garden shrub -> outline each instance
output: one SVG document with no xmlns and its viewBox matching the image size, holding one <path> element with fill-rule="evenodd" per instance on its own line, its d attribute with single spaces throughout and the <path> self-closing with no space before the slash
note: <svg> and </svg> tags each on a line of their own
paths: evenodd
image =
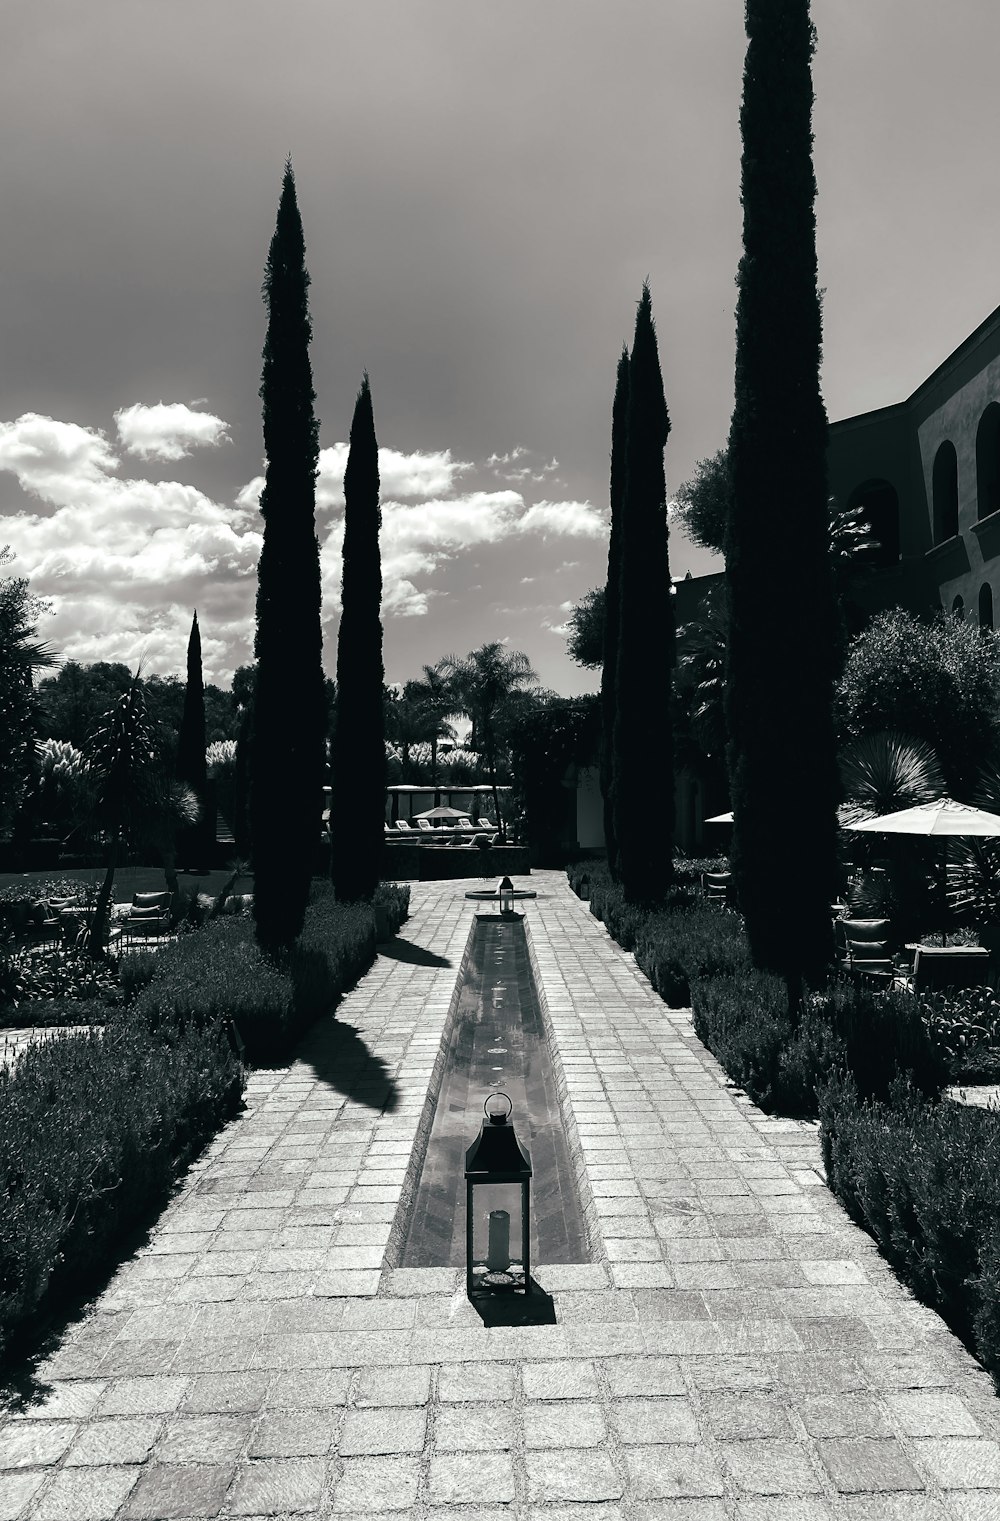
<svg viewBox="0 0 1000 1521">
<path fill-rule="evenodd" d="M 996 1379 L 1000 1380 L 1000 1240 L 996 1226 L 1000 1208 L 1000 1117 L 997 1113 L 947 1102 L 929 1102 L 902 1078 L 895 1079 L 886 1102 L 862 1098 L 852 1077 L 834 1073 L 820 1092 L 821 1137 L 828 1181 L 854 1219 L 872 1234 L 886 1257 L 924 1302 L 932 1306 L 975 1350 Z"/>
<path fill-rule="evenodd" d="M 123 999 L 126 1004 L 133 1002 L 138 995 L 151 981 L 156 969 L 160 952 L 149 950 L 128 950 L 121 955 L 118 962 L 118 979 Z"/>
<path fill-rule="evenodd" d="M 117 1000 L 113 1003 L 103 996 L 80 998 L 69 996 L 40 997 L 5 1009 L 0 1016 L 4 1025 L 10 1028 L 45 1027 L 49 1028 L 103 1025 L 116 1007 Z"/>
<path fill-rule="evenodd" d="M 396 933 L 409 915 L 410 886 L 404 883 L 380 882 L 375 889 L 372 900 L 373 908 L 380 907 L 386 909 L 392 933 Z"/>
<path fill-rule="evenodd" d="M 153 976 L 132 1004 L 136 1015 L 158 1027 L 166 1023 L 199 1029 L 230 1021 L 234 1022 L 250 1061 L 266 1061 L 287 1048 L 294 1031 L 293 1011 L 294 991 L 291 976 L 269 963 L 255 941 L 252 920 L 226 917 L 213 921 L 197 933 L 182 936 L 157 952 Z"/>
<path fill-rule="evenodd" d="M 672 909 L 647 915 L 645 922 L 636 932 L 635 947 L 636 960 L 666 1003 L 673 1007 L 687 1007 L 691 1002 L 691 987 L 696 979 L 721 975 L 733 975 L 750 970 L 750 957 L 741 916 L 723 905 L 710 902 L 681 888 L 671 889 Z"/>
<path fill-rule="evenodd" d="M 826 988 L 808 995 L 797 1025 L 789 1018 L 785 980 L 766 973 L 746 971 L 738 975 L 703 979 L 693 983 L 694 1030 L 732 1078 L 763 1108 L 797 1116 L 814 1117 L 817 1112 L 816 1089 L 834 1067 L 851 1071 L 861 1095 L 885 1098 L 899 1074 L 909 1074 L 916 1090 L 931 1098 L 939 1095 L 947 1077 L 945 1064 L 929 1038 L 915 1001 L 907 993 L 880 993 L 839 978 Z"/>
<path fill-rule="evenodd" d="M 947 1063 L 950 1077 L 953 1083 L 1000 1082 L 1000 999 L 995 991 L 987 986 L 959 990 L 926 991 L 914 996 L 932 1042 L 942 1053 Z"/>
<path fill-rule="evenodd" d="M 173 1180 L 237 1105 L 242 1088 L 242 1070 L 218 1025 L 185 1029 L 153 1023 L 132 1011 L 113 1010 L 105 1031 L 59 1035 L 26 1049 L 11 1068 L 0 1070 L 0 1274 L 0 1356 L 15 1330 L 43 1304 L 78 1289 L 109 1261 L 121 1236 L 165 1203 Z"/>
<path fill-rule="evenodd" d="M 17 1011 L 28 1004 L 43 1000 L 58 1000 L 62 1001 L 103 999 L 110 1004 L 117 1003 L 120 997 L 115 961 L 95 961 L 84 952 L 73 947 L 56 945 L 7 947 L 0 952 L 0 1021 L 19 1023 Z"/>
<path fill-rule="evenodd" d="M 250 1063 L 267 1064 L 286 1060 L 292 1044 L 310 1023 L 327 1011 L 370 965 L 375 955 L 375 919 L 369 904 L 338 904 L 328 883 L 317 882 L 306 910 L 302 933 L 278 966 L 267 959 L 256 942 L 253 921 L 248 915 L 222 916 L 156 952 L 152 977 L 136 998 L 135 1010 L 154 1019 L 202 1025 L 214 1021 L 233 1021 Z"/>
</svg>

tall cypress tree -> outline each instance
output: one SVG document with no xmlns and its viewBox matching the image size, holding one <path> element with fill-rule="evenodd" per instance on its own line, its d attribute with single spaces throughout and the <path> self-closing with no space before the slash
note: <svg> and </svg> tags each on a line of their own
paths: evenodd
<svg viewBox="0 0 1000 1521">
<path fill-rule="evenodd" d="M 211 825 L 214 830 L 214 821 L 209 817 L 206 757 L 206 723 L 200 630 L 195 609 L 188 643 L 186 684 L 175 766 L 175 777 L 195 791 L 200 807 L 199 823 L 184 832 L 178 844 L 187 855 L 193 851 L 199 865 L 209 859 L 207 852 L 212 842 L 209 838 Z"/>
<path fill-rule="evenodd" d="M 381 603 L 380 521 L 378 452 L 369 380 L 366 372 L 355 405 L 344 484 L 345 526 L 343 549 L 342 611 L 338 637 L 337 672 L 337 723 L 332 750 L 331 806 L 332 876 L 338 899 L 345 901 L 370 899 L 379 879 L 384 839 L 385 769 Z"/>
<path fill-rule="evenodd" d="M 643 285 L 629 365 L 625 487 L 621 518 L 622 525 L 612 794 L 619 877 L 627 902 L 650 903 L 660 895 L 671 872 L 674 803 L 671 686 L 674 657 L 674 621 L 669 570 L 664 451 L 670 427 L 661 374 L 648 284 Z M 655 785 L 659 828 L 649 828 L 650 788 Z"/>
<path fill-rule="evenodd" d="M 602 729 L 600 774 L 608 865 L 614 880 L 618 879 L 618 851 L 614 825 L 613 789 L 614 785 L 614 731 L 619 622 L 622 518 L 626 471 L 625 453 L 627 421 L 629 362 L 627 347 L 623 346 L 619 360 L 612 414 L 612 434 L 610 464 L 610 526 L 607 581 L 606 585 L 602 676 L 600 705 Z"/>
<path fill-rule="evenodd" d="M 315 528 L 315 482 L 318 460 L 318 433 L 308 347 L 311 334 L 304 241 L 291 162 L 287 163 L 262 293 L 268 313 L 261 386 L 266 472 L 261 501 L 263 541 L 258 570 L 255 653 L 257 665 L 251 752 L 251 823 L 255 879 L 254 910 L 258 942 L 272 955 L 290 944 L 301 930 L 321 824 L 323 767 L 324 706 L 319 552 Z"/>
<path fill-rule="evenodd" d="M 835 885 L 837 780 L 831 710 L 837 624 L 828 552 L 829 529 L 826 480 L 826 415 L 820 389 L 821 315 L 817 283 L 811 117 L 813 32 L 807 0 L 746 0 L 747 48 L 741 116 L 744 252 L 739 266 L 735 403 L 728 446 L 733 489 L 726 548 L 730 619 L 727 679 L 728 758 L 734 814 L 732 865 L 754 962 L 786 977 L 792 1011 L 798 1008 L 802 978 L 821 970 L 830 952 L 829 902 Z"/>
</svg>

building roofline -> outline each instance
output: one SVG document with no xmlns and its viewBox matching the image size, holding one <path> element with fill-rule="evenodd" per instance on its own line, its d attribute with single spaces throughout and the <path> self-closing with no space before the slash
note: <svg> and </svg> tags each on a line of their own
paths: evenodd
<svg viewBox="0 0 1000 1521">
<path fill-rule="evenodd" d="M 925 377 L 904 400 L 840 419 L 830 424 L 831 428 L 841 428 L 851 424 L 861 424 L 899 411 L 908 410 L 916 404 L 923 394 L 939 381 L 952 369 L 969 356 L 980 343 L 995 330 L 1000 329 L 1000 306 L 997 306 L 972 332 L 963 339 L 929 375 Z"/>
</svg>

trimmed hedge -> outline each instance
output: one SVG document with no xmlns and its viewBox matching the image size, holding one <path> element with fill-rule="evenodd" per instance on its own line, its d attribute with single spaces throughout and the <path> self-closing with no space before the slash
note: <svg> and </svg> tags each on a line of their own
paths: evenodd
<svg viewBox="0 0 1000 1521">
<path fill-rule="evenodd" d="M 85 1284 L 113 1258 L 118 1240 L 165 1203 L 174 1179 L 237 1106 L 243 1085 L 243 1070 L 220 1026 L 180 1029 L 165 1023 L 157 1025 L 131 1011 L 114 1011 L 104 1031 L 59 1035 L 26 1049 L 10 1069 L 0 1070 L 0 1309 L 0 1356 L 17 1328 L 38 1311 Z"/>
<path fill-rule="evenodd" d="M 946 1102 L 930 1104 L 900 1079 L 892 1087 L 888 1102 L 862 1099 L 851 1077 L 834 1076 L 822 1092 L 820 1106 L 823 1154 L 828 1180 L 851 1216 L 876 1239 L 884 1255 L 923 1302 L 931 1305 L 974 1350 L 1000 1387 L 1000 1118 L 996 1113 Z"/>
<path fill-rule="evenodd" d="M 155 953 L 152 975 L 135 1000 L 135 1011 L 158 1022 L 165 1020 L 201 1025 L 218 1020 L 234 1022 L 249 1062 L 262 1065 L 281 1062 L 307 1026 L 330 1008 L 370 965 L 375 955 L 375 919 L 369 904 L 338 904 L 329 885 L 318 883 L 306 912 L 302 933 L 280 967 L 267 960 L 255 941 L 253 921 L 247 916 L 222 917 L 206 924 L 198 933 L 186 935 Z"/>
<path fill-rule="evenodd" d="M 916 1088 L 929 1098 L 939 1095 L 948 1079 L 947 1062 L 931 1040 L 916 1001 L 908 993 L 877 993 L 837 978 L 824 990 L 808 995 L 798 1026 L 789 1019 L 785 982 L 772 974 L 753 971 L 734 977 L 709 978 L 696 982 L 693 989 L 693 1020 L 695 1032 L 728 1073 L 762 1108 L 813 1119 L 818 1111 L 817 1089 L 835 1067 L 851 1071 L 863 1096 L 886 1097 L 899 1073 L 909 1073 Z"/>
</svg>

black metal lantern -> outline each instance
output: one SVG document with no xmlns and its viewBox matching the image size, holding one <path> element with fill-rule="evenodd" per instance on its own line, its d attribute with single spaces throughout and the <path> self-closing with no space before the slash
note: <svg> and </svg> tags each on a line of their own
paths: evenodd
<svg viewBox="0 0 1000 1521">
<path fill-rule="evenodd" d="M 497 1090 L 486 1099 L 481 1133 L 466 1152 L 467 1216 L 467 1291 L 470 1297 L 518 1291 L 530 1292 L 530 1183 L 532 1170 L 529 1152 L 518 1140 L 510 1120 L 512 1104 L 508 1094 Z"/>
<path fill-rule="evenodd" d="M 513 914 L 514 888 L 509 876 L 504 876 L 498 885 L 497 894 L 499 899 L 501 916 L 510 918 Z"/>
</svg>

